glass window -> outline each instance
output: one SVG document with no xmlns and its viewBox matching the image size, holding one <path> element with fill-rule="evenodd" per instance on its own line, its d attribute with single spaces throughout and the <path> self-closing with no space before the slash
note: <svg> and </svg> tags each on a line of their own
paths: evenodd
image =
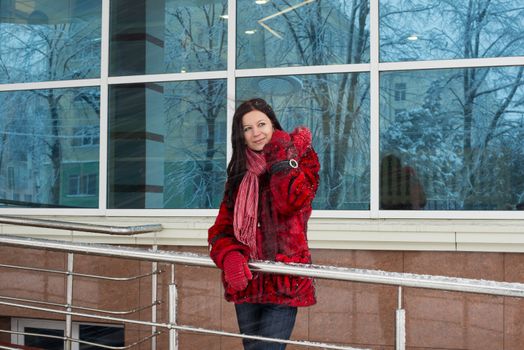
<svg viewBox="0 0 524 350">
<path fill-rule="evenodd" d="M 79 324 L 78 327 L 79 335 L 79 339 L 89 342 L 107 346 L 105 347 L 94 346 L 89 344 L 79 344 L 79 350 L 101 350 L 106 349 L 109 347 L 125 347 L 125 332 L 124 327 L 87 324 Z"/>
<path fill-rule="evenodd" d="M 66 325 L 64 321 L 56 321 L 40 319 L 13 318 L 11 323 L 12 331 L 22 333 L 12 337 L 13 346 L 18 345 L 25 346 L 24 349 L 29 346 L 33 349 L 62 350 L 66 347 L 63 339 Z M 100 346 L 76 342 L 72 343 L 72 350 L 102 350 L 111 347 L 124 347 L 124 336 L 125 330 L 123 326 L 119 325 L 86 323 L 72 322 L 72 338 L 91 343 L 102 345 Z M 31 333 L 36 335 L 22 334 L 24 333 Z"/>
<path fill-rule="evenodd" d="M 73 147 L 71 140 L 75 138 L 75 130 L 88 126 L 99 125 L 99 88 L 78 88 L 76 89 L 52 89 L 5 92 L 0 92 L 0 191 L 6 195 L 0 199 L 0 206 L 49 207 L 98 207 L 98 179 L 95 184 L 91 183 L 90 191 L 95 190 L 89 200 L 73 199 L 67 197 L 71 176 L 86 173 L 98 175 L 99 153 L 98 144 L 88 148 Z M 23 203 L 12 201 L 16 198 L 32 198 L 31 202 Z"/>
<path fill-rule="evenodd" d="M 10 1 L 0 1 L 0 83 L 10 83 L 78 79 L 98 77 L 100 73 L 101 4 L 101 0 L 42 0 L 36 1 L 12 0 Z"/>
<path fill-rule="evenodd" d="M 60 338 L 64 336 L 64 330 L 58 329 L 37 328 L 33 327 L 27 327 L 23 330 L 28 333 L 39 334 L 50 337 L 44 337 L 36 335 L 24 335 L 24 345 L 29 346 L 35 348 L 39 348 L 51 350 L 64 350 L 64 341 Z"/>
<path fill-rule="evenodd" d="M 515 210 L 524 202 L 524 109 L 522 102 L 524 97 L 523 78 L 524 67 L 496 67 L 393 72 L 382 73 L 380 77 L 381 95 L 380 106 L 381 208 L 386 209 L 408 209 L 453 210 Z M 390 88 L 399 80 L 406 81 L 413 88 L 407 101 L 398 102 L 395 98 L 395 90 Z M 396 107 L 401 102 L 405 110 L 401 113 L 395 113 Z"/>
<path fill-rule="evenodd" d="M 110 90 L 109 155 L 108 208 L 217 208 L 223 196 L 226 171 L 226 141 L 215 128 L 226 126 L 226 80 L 199 80 L 173 83 L 134 84 L 111 86 Z"/>
<path fill-rule="evenodd" d="M 313 137 L 313 144 L 321 162 L 320 185 L 313 206 L 317 209 L 353 209 L 368 210 L 369 204 L 369 73 L 351 73 L 349 74 L 329 74 L 246 78 L 238 79 L 236 96 L 239 103 L 255 96 L 263 98 L 271 104 L 284 129 L 290 131 L 301 124 L 311 129 Z"/>
<path fill-rule="evenodd" d="M 72 140 L 72 146 L 79 147 L 97 145 L 99 144 L 99 125 L 95 126 L 85 126 L 74 128 L 74 136 Z"/>
<path fill-rule="evenodd" d="M 69 189 L 68 194 L 71 195 L 76 195 L 80 194 L 80 176 L 78 175 L 70 175 L 69 178 Z"/>
<path fill-rule="evenodd" d="M 237 0 L 237 68 L 253 68 L 280 67 L 302 65 L 322 65 L 369 62 L 369 0 L 338 0 L 314 1 L 310 0 L 289 2 L 282 0 L 269 1 Z"/>
<path fill-rule="evenodd" d="M 399 61 L 480 58 L 524 55 L 524 17 L 522 13 L 522 0 L 463 1 L 417 0 L 381 0 L 379 25 L 380 29 L 380 61 Z"/>
<path fill-rule="evenodd" d="M 110 75 L 133 75 L 218 70 L 226 69 L 227 53 L 227 0 L 189 0 L 141 1 L 111 0 L 110 69 Z"/>
<path fill-rule="evenodd" d="M 406 99 L 406 83 L 395 83 L 395 101 L 405 101 Z"/>
<path fill-rule="evenodd" d="M 7 182 L 7 189 L 11 189 L 11 190 L 15 188 L 15 173 L 14 175 L 15 168 L 11 166 L 7 168 L 8 172 L 7 173 L 8 177 Z"/>
<path fill-rule="evenodd" d="M 85 196 L 89 196 L 96 195 L 98 190 L 98 182 L 96 174 L 90 174 L 86 175 L 69 175 L 69 183 L 68 196 L 76 196 L 80 195 Z"/>
</svg>

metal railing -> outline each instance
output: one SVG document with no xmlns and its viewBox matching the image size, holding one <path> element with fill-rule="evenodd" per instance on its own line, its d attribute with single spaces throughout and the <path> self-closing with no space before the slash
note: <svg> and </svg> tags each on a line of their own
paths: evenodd
<svg viewBox="0 0 524 350">
<path fill-rule="evenodd" d="M 53 271 L 10 265 L 0 265 L 4 268 L 27 269 L 37 272 L 64 273 L 68 276 L 66 304 L 53 305 L 33 300 L 0 297 L 0 305 L 54 313 L 64 315 L 70 325 L 72 317 L 84 317 L 101 320 L 148 326 L 152 328 L 151 336 L 124 347 L 98 346 L 109 349 L 127 349 L 152 338 L 152 348 L 155 349 L 155 338 L 161 333 L 156 330 L 160 328 L 168 330 L 170 350 L 177 349 L 177 332 L 182 331 L 252 339 L 328 349 L 357 350 L 353 347 L 306 341 L 285 340 L 246 335 L 177 324 L 177 290 L 174 280 L 175 264 L 215 268 L 214 264 L 209 257 L 191 253 L 182 253 L 166 251 L 157 251 L 155 246 L 151 249 L 143 249 L 128 247 L 117 247 L 109 245 L 66 242 L 5 235 L 0 235 L 0 244 L 24 248 L 43 249 L 68 253 L 68 268 L 66 272 Z M 152 321 L 135 320 L 118 317 L 119 312 L 106 312 L 109 310 L 89 309 L 73 306 L 70 291 L 74 277 L 107 278 L 102 276 L 84 275 L 73 272 L 73 254 L 85 254 L 117 258 L 135 259 L 154 263 L 152 272 L 146 276 L 158 276 L 157 263 L 165 263 L 172 264 L 168 306 L 169 314 L 169 322 L 157 322 L 156 317 L 157 294 L 156 287 L 156 278 L 152 279 L 152 287 L 153 303 L 143 308 L 152 307 Z M 271 262 L 255 261 L 248 264 L 253 271 L 311 277 L 316 278 L 398 286 L 398 307 L 396 311 L 396 350 L 405 350 L 405 314 L 401 302 L 402 287 L 411 287 L 515 297 L 524 297 L 524 284 L 417 274 L 380 271 L 376 270 L 347 268 L 317 265 L 287 264 Z M 82 342 L 71 337 L 71 332 L 66 330 L 66 336 L 62 338 L 70 348 L 72 342 Z M 101 315 L 78 311 L 92 311 L 111 315 Z M 127 315 L 137 310 L 130 310 L 122 313 Z M 56 306 L 65 310 L 58 310 L 48 306 Z M 45 306 L 37 306 L 28 304 L 39 304 Z M 132 278 L 142 278 L 145 275 Z"/>
<path fill-rule="evenodd" d="M 79 231 L 115 235 L 130 235 L 153 232 L 157 232 L 162 230 L 162 226 L 159 224 L 154 224 L 130 226 L 125 227 L 117 226 L 100 225 L 53 220 L 43 219 L 26 218 L 13 216 L 0 216 L 0 223 L 13 225 L 34 227 L 49 228 L 63 230 Z"/>
</svg>

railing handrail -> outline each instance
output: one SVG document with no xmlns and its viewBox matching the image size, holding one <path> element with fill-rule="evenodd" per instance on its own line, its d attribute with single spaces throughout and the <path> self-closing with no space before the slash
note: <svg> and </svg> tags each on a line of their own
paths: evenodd
<svg viewBox="0 0 524 350">
<path fill-rule="evenodd" d="M 0 218 L 0 223 L 13 225 L 37 227 L 48 228 L 63 230 L 81 231 L 86 232 L 99 233 L 113 235 L 131 235 L 162 231 L 162 224 L 151 224 L 131 226 L 117 226 L 101 225 L 82 223 L 63 221 L 44 219 L 40 219 L 12 216 L 1 216 Z"/>
<path fill-rule="evenodd" d="M 255 271 L 284 274 L 325 279 L 329 279 L 400 286 L 484 294 L 517 297 L 524 297 L 524 284 L 520 283 L 448 277 L 444 276 L 425 275 L 374 270 L 338 267 L 318 265 L 290 264 L 262 261 L 253 261 L 248 264 Z M 167 251 L 149 250 L 130 247 L 124 247 L 99 244 L 70 242 L 22 237 L 9 235 L 0 235 L 0 244 L 12 246 L 77 253 L 123 258 L 127 258 L 158 262 L 206 267 L 217 267 L 208 256 L 191 253 L 183 253 Z"/>
</svg>

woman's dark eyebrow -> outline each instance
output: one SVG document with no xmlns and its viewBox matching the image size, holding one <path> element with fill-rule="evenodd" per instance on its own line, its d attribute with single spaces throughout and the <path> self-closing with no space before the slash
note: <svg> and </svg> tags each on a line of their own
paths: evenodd
<svg viewBox="0 0 524 350">
<path fill-rule="evenodd" d="M 264 119 L 262 119 L 254 123 L 257 124 L 261 122 L 266 122 L 266 120 Z M 245 125 L 243 124 L 242 126 L 243 128 L 247 126 L 251 126 L 251 124 L 247 124 Z"/>
</svg>

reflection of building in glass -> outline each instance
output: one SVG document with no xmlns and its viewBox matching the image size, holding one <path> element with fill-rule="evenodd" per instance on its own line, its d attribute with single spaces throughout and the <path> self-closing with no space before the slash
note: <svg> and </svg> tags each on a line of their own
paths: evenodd
<svg viewBox="0 0 524 350">
<path fill-rule="evenodd" d="M 100 141 L 99 134 L 100 132 L 99 121 L 95 112 L 89 104 L 85 104 L 83 99 L 76 96 L 72 102 L 72 108 L 62 115 L 63 119 L 62 124 L 63 132 L 67 135 L 61 144 L 63 157 L 61 164 L 60 185 L 60 205 L 79 207 L 96 207 L 98 202 L 99 182 L 99 151 Z M 95 105 L 99 105 L 99 95 L 86 93 L 83 97 L 91 100 Z M 82 118 L 83 125 L 78 125 L 80 115 L 85 116 Z"/>
<path fill-rule="evenodd" d="M 14 115 L 13 111 L 17 110 L 20 116 L 16 122 L 5 118 L 3 126 L 5 134 L 3 143 L 12 149 L 17 148 L 24 156 L 10 159 L 7 153 L 2 162 L 12 167 L 20 180 L 25 179 L 23 188 L 19 188 L 5 199 L 18 201 L 10 204 L 34 207 L 61 206 L 98 207 L 99 97 L 92 89 L 65 89 L 57 88 L 3 93 L 4 106 L 7 117 Z M 33 81 L 46 81 L 58 79 L 80 79 L 99 75 L 101 5 L 99 1 L 68 0 L 54 1 L 0 1 L 1 31 L 0 57 L 7 74 L 0 79 L 16 82 Z M 86 134 L 76 136 L 77 141 L 81 137 L 80 144 L 72 144 L 73 133 L 81 133 L 84 126 L 96 129 L 89 131 L 92 135 L 89 147 Z M 12 140 L 16 134 L 20 134 L 18 140 Z M 22 98 L 24 106 L 19 106 Z"/>
<path fill-rule="evenodd" d="M 204 208 L 216 206 L 223 191 L 224 173 L 217 175 L 225 169 L 225 82 L 201 80 L 193 82 L 124 85 L 111 87 L 112 100 L 110 126 L 110 148 L 109 165 L 110 181 L 108 204 L 114 208 Z M 168 71 L 185 72 L 224 68 L 227 50 L 226 35 L 226 21 L 219 16 L 226 10 L 226 4 L 219 1 L 192 2 L 188 4 L 176 1 L 154 2 L 140 1 L 130 4 L 124 1 L 115 1 L 113 5 L 115 12 L 125 11 L 126 17 L 113 16 L 112 21 L 111 74 L 141 74 Z M 208 5 L 217 7 L 212 9 L 216 17 L 210 18 Z M 143 23 L 143 27 L 137 28 L 135 23 Z M 132 61 L 128 57 L 138 57 Z"/>
<path fill-rule="evenodd" d="M 469 101 L 463 97 L 464 85 L 463 75 L 468 74 L 468 70 L 427 70 L 397 73 L 383 73 L 381 77 L 381 135 L 382 153 L 393 152 L 410 161 L 424 179 L 429 199 L 428 205 L 429 209 L 488 209 L 503 208 L 513 201 L 511 192 L 510 179 L 516 170 L 504 155 L 511 153 L 504 139 L 504 133 L 494 137 L 505 123 L 502 118 L 499 124 L 493 124 L 499 112 L 496 100 L 492 94 L 480 93 Z M 486 79 L 478 90 L 487 91 L 498 89 L 496 80 Z M 402 94 L 399 90 L 404 84 L 407 88 L 405 101 L 401 100 Z M 483 70 L 478 70 L 477 75 L 484 74 Z M 499 188 L 491 194 L 489 189 Z M 492 168 L 485 168 L 488 163 Z M 468 123 L 468 110 L 470 114 Z"/>
<path fill-rule="evenodd" d="M 54 24 L 59 24 L 70 23 L 73 18 L 89 20 L 100 15 L 99 9 L 100 9 L 99 1 L 71 0 L 42 0 L 22 1 L 4 0 L 0 2 L 0 23 L 14 23 L 35 25 Z"/>
<path fill-rule="evenodd" d="M 93 109 L 93 105 L 99 106 L 98 95 L 92 88 L 75 91 L 64 89 L 36 90 L 2 93 L 3 107 L 7 112 L 0 120 L 3 127 L 0 169 L 0 174 L 8 174 L 0 177 L 0 187 L 5 189 L 4 204 L 33 207 L 60 206 L 97 207 L 98 201 L 99 116 L 98 111 Z M 17 119 L 10 118 L 12 111 L 19 108 L 18 102 L 23 100 L 26 105 L 25 114 Z M 78 176 L 78 188 L 74 190 L 70 187 Z M 7 184 L 1 180 L 7 178 Z M 91 103 L 84 103 L 87 98 Z M 89 179 L 86 184 L 86 175 Z"/>
</svg>

